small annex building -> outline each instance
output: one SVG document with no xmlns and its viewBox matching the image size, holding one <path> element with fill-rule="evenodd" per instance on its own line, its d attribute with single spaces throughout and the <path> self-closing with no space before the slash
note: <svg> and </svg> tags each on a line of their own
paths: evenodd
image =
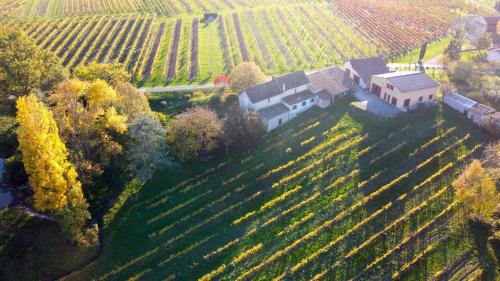
<svg viewBox="0 0 500 281">
<path fill-rule="evenodd" d="M 239 104 L 240 108 L 246 111 L 254 111 L 258 112 L 265 125 L 268 132 L 278 127 L 294 118 L 300 113 L 315 105 L 317 101 L 317 97 L 310 86 L 309 81 L 304 71 L 299 71 L 277 77 L 272 77 L 272 79 L 264 83 L 243 90 L 239 95 Z"/>
<path fill-rule="evenodd" d="M 325 108 L 332 104 L 340 98 L 352 92 L 355 88 L 354 84 L 347 73 L 343 70 L 337 67 L 331 67 L 312 73 L 307 76 L 310 82 L 311 87 L 313 88 L 318 98 L 317 105 L 321 108 Z"/>
<path fill-rule="evenodd" d="M 492 108 L 482 104 L 463 96 L 456 93 L 446 93 L 443 98 L 443 102 L 450 107 L 455 110 L 465 115 L 476 124 L 480 124 L 488 116 L 497 114 L 496 110 Z"/>
<path fill-rule="evenodd" d="M 372 76 L 389 72 L 386 61 L 381 57 L 370 57 L 368 58 L 364 58 L 354 59 L 347 61 L 344 65 L 344 70 L 347 74 L 352 80 L 354 84 L 365 90 L 370 88 Z"/>
<path fill-rule="evenodd" d="M 403 72 L 395 72 L 373 75 L 371 80 L 370 92 L 390 104 L 403 111 L 408 111 L 417 108 L 418 104 L 425 103 L 434 103 L 435 101 L 437 92 L 440 85 L 439 83 L 431 78 L 424 72 L 405 71 Z"/>
</svg>

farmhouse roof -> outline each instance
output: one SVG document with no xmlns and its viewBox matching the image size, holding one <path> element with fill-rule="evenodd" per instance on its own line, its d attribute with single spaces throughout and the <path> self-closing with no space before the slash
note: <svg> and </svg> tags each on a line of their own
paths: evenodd
<svg viewBox="0 0 500 281">
<path fill-rule="evenodd" d="M 263 119 L 269 120 L 273 118 L 284 114 L 288 112 L 289 112 L 289 110 L 286 106 L 281 103 L 277 103 L 277 104 L 267 107 L 257 111 Z"/>
<path fill-rule="evenodd" d="M 340 94 L 349 90 L 353 89 L 354 85 L 353 81 L 349 77 L 347 73 L 341 69 L 337 67 L 331 67 L 308 75 L 309 80 L 314 89 L 321 90 L 326 90 L 327 93 L 334 96 Z"/>
<path fill-rule="evenodd" d="M 484 19 L 488 25 L 496 25 L 500 20 L 500 16 L 484 16 Z"/>
<path fill-rule="evenodd" d="M 426 74 L 422 72 L 402 71 L 404 72 L 396 72 L 374 75 L 376 77 L 380 77 L 385 78 L 393 84 L 397 88 L 402 92 L 409 92 L 418 90 L 432 88 L 437 87 L 441 84 L 431 78 Z"/>
<path fill-rule="evenodd" d="M 357 72 L 360 77 L 367 85 L 371 85 L 371 76 L 374 75 L 390 72 L 385 61 L 382 57 L 370 57 L 368 58 L 364 58 L 354 59 L 347 61 L 351 63 L 353 69 Z"/>
<path fill-rule="evenodd" d="M 306 90 L 301 92 L 300 92 L 286 97 L 282 99 L 284 103 L 288 104 L 289 105 L 293 105 L 307 100 L 316 96 L 308 90 Z"/>
<path fill-rule="evenodd" d="M 253 104 L 258 102 L 280 94 L 287 90 L 289 90 L 309 83 L 304 71 L 301 70 L 278 77 L 274 77 L 270 80 L 264 83 L 254 86 L 248 88 L 244 90 Z"/>
</svg>

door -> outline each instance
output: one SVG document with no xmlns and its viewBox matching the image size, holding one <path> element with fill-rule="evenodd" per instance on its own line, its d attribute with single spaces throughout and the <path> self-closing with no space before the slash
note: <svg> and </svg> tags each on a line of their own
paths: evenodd
<svg viewBox="0 0 500 281">
<path fill-rule="evenodd" d="M 374 83 L 372 83 L 372 93 L 378 96 L 379 97 L 381 96 L 381 92 L 382 88 L 381 87 Z"/>
</svg>

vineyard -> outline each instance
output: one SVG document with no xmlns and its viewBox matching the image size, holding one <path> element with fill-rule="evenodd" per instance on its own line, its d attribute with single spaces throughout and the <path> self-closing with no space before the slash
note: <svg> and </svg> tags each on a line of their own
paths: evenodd
<svg viewBox="0 0 500 281">
<path fill-rule="evenodd" d="M 181 172 L 173 174 L 158 174 L 141 192 L 136 199 L 128 203 L 115 220 L 105 231 L 105 247 L 103 255 L 95 262 L 66 279 L 127 280 L 397 280 L 422 280 L 454 275 L 458 265 L 467 265 L 470 271 L 466 276 L 477 274 L 477 262 L 471 254 L 470 244 L 457 236 L 448 235 L 447 227 L 456 217 L 457 206 L 450 183 L 463 164 L 481 150 L 482 134 L 464 125 L 459 116 L 442 108 L 432 112 L 409 114 L 395 120 L 387 120 L 382 124 L 366 113 L 349 106 L 347 100 L 325 111 L 314 109 L 269 135 L 253 151 L 208 163 L 194 164 Z"/>
<path fill-rule="evenodd" d="M 51 50 L 61 58 L 64 65 L 70 68 L 93 61 L 123 63 L 132 74 L 137 84 L 148 85 L 205 83 L 222 73 L 227 73 L 236 65 L 244 61 L 255 61 L 267 75 L 280 74 L 300 69 L 310 70 L 332 65 L 340 65 L 347 59 L 382 54 L 389 56 L 402 54 L 426 41 L 432 41 L 444 36 L 455 17 L 460 14 L 486 12 L 464 0 L 445 1 L 425 0 L 422 8 L 411 1 L 382 1 L 362 0 L 314 1 L 274 0 L 270 6 L 262 0 L 212 0 L 140 1 L 109 0 L 103 1 L 85 0 L 33 1 L 0 1 L 2 13 L 14 13 L 19 9 L 29 10 L 28 16 L 35 18 L 12 17 L 7 19 L 9 25 L 23 28 L 41 47 Z M 216 18 L 209 22 L 204 21 L 203 11 L 219 11 Z M 40 13 L 57 17 L 37 17 Z M 73 17 L 59 17 L 64 15 L 76 15 Z M 57 6 L 59 13 L 52 12 Z"/>
</svg>

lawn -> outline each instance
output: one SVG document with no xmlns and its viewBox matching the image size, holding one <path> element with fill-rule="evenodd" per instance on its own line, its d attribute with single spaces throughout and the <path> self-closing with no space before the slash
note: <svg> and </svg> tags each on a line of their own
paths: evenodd
<svg viewBox="0 0 500 281">
<path fill-rule="evenodd" d="M 83 269 L 69 276 L 65 280 L 195 280 L 202 277 L 206 280 L 288 280 L 325 279 L 345 280 L 353 278 L 380 280 L 392 277 L 408 280 L 422 280 L 453 264 L 470 250 L 469 240 L 446 234 L 446 227 L 457 211 L 450 183 L 463 164 L 478 151 L 487 138 L 462 117 L 440 106 L 424 112 L 405 114 L 393 119 L 383 120 L 349 106 L 351 100 L 347 99 L 326 110 L 313 109 L 269 134 L 254 149 L 216 158 L 210 161 L 186 164 L 158 173 L 137 195 L 127 202 L 116 218 L 104 232 L 104 249 L 101 257 Z M 425 265 L 435 261 L 431 267 Z"/>
</svg>

